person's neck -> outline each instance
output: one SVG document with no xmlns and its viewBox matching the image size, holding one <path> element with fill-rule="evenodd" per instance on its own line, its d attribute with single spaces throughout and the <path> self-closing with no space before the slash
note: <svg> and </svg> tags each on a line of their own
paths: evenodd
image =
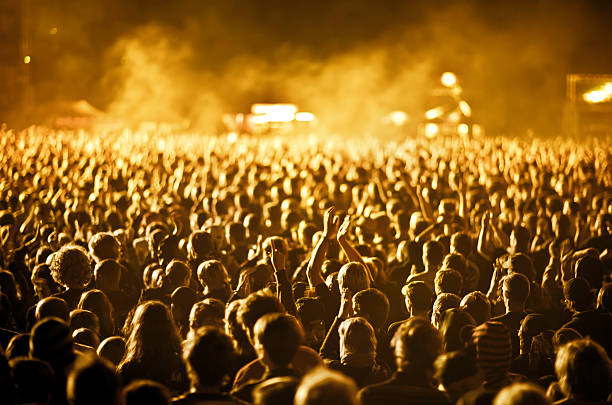
<svg viewBox="0 0 612 405">
<path fill-rule="evenodd" d="M 506 308 L 506 313 L 515 312 L 524 312 L 525 310 L 525 305 L 524 303 L 520 303 L 509 301 L 508 300 L 505 304 Z"/>
<path fill-rule="evenodd" d="M 428 310 L 420 310 L 422 311 L 411 309 L 410 315 L 411 317 L 418 316 L 419 316 L 427 318 L 428 316 L 427 317 Z"/>
</svg>

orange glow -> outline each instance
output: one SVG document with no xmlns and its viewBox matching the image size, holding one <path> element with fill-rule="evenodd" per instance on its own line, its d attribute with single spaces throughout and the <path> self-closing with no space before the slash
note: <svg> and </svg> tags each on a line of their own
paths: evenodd
<svg viewBox="0 0 612 405">
<path fill-rule="evenodd" d="M 455 74 L 451 72 L 446 72 L 442 74 L 441 78 L 441 82 L 443 86 L 448 87 L 452 87 L 456 85 L 457 83 L 457 78 Z"/>
<path fill-rule="evenodd" d="M 384 122 L 389 123 L 396 126 L 402 126 L 408 121 L 409 117 L 407 113 L 403 111 L 399 110 L 390 113 L 384 118 Z"/>
<path fill-rule="evenodd" d="M 295 120 L 299 122 L 310 122 L 314 121 L 315 117 L 314 114 L 313 114 L 309 112 L 299 112 L 295 114 Z"/>
<path fill-rule="evenodd" d="M 459 101 L 459 107 L 464 116 L 469 117 L 470 117 L 472 112 L 471 108 L 467 102 L 463 100 Z"/>
<path fill-rule="evenodd" d="M 58 33 L 58 29 L 57 27 L 53 27 L 49 30 L 49 34 L 52 35 L 56 35 Z"/>
<path fill-rule="evenodd" d="M 612 83 L 609 82 L 604 85 L 588 92 L 583 95 L 584 100 L 589 103 L 598 103 L 610 101 L 612 100 Z"/>
<path fill-rule="evenodd" d="M 439 132 L 439 130 L 440 130 L 438 125 L 434 123 L 427 123 L 425 127 L 425 136 L 429 138 L 432 138 L 436 136 Z"/>
<path fill-rule="evenodd" d="M 463 136 L 468 135 L 469 131 L 469 127 L 467 124 L 463 123 L 462 123 L 458 125 L 457 130 L 458 133 Z"/>
<path fill-rule="evenodd" d="M 31 60 L 31 57 L 29 56 L 25 56 L 24 59 L 24 64 L 29 64 Z"/>
<path fill-rule="evenodd" d="M 442 107 L 436 107 L 425 112 L 425 117 L 428 119 L 433 119 L 438 118 L 444 114 L 444 108 Z"/>
</svg>

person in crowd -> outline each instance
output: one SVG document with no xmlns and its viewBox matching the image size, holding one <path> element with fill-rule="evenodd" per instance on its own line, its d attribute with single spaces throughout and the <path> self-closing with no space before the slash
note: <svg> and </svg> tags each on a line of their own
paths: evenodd
<svg viewBox="0 0 612 405">
<path fill-rule="evenodd" d="M 349 378 L 340 373 L 323 369 L 315 369 L 305 376 L 299 385 L 295 394 L 295 405 L 323 405 L 332 403 L 339 405 L 360 405 L 357 396 L 357 388 L 354 382 Z"/>
<path fill-rule="evenodd" d="M 89 258 L 86 251 L 82 247 L 68 245 L 59 250 L 53 257 L 50 265 L 51 273 L 55 282 L 65 288 L 64 291 L 54 294 L 53 296 L 62 299 L 66 301 L 70 310 L 76 309 L 82 294 L 86 289 L 86 285 L 90 282 L 92 275 L 92 270 Z"/>
<path fill-rule="evenodd" d="M 139 405 L 143 404 L 154 405 L 170 405 L 170 395 L 166 387 L 159 383 L 149 380 L 136 380 L 124 387 L 122 393 L 123 405 Z"/>
<path fill-rule="evenodd" d="M 551 405 L 551 401 L 540 387 L 534 384 L 524 383 L 515 383 L 502 389 L 496 396 L 493 402 L 493 405 Z"/>
</svg>

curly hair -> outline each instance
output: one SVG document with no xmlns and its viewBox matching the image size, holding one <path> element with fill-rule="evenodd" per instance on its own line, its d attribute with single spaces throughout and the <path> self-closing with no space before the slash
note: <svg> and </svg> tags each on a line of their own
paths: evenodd
<svg viewBox="0 0 612 405">
<path fill-rule="evenodd" d="M 53 256 L 50 266 L 51 274 L 54 280 L 59 284 L 67 288 L 82 288 L 90 281 L 92 274 L 92 270 L 87 252 L 83 248 L 73 245 L 63 247 L 57 252 Z"/>
</svg>

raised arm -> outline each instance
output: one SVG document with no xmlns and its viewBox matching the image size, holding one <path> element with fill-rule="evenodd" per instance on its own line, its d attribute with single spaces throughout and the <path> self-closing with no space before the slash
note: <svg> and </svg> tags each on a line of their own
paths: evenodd
<svg viewBox="0 0 612 405">
<path fill-rule="evenodd" d="M 308 282 L 311 288 L 313 288 L 324 282 L 321 271 L 328 247 L 329 241 L 336 238 L 338 227 L 339 218 L 334 215 L 334 208 L 330 207 L 324 214 L 324 229 L 322 237 L 320 238 L 315 247 L 311 257 L 306 271 Z"/>
<path fill-rule="evenodd" d="M 337 233 L 337 240 L 341 247 L 347 258 L 351 262 L 356 262 L 360 263 L 364 266 L 367 271 L 368 276 L 371 284 L 374 280 L 368 266 L 367 265 L 362 257 L 357 250 L 356 250 L 348 239 L 348 233 L 350 228 L 351 220 L 350 216 L 348 214 L 344 219 L 342 224 L 339 229 Z"/>
</svg>

